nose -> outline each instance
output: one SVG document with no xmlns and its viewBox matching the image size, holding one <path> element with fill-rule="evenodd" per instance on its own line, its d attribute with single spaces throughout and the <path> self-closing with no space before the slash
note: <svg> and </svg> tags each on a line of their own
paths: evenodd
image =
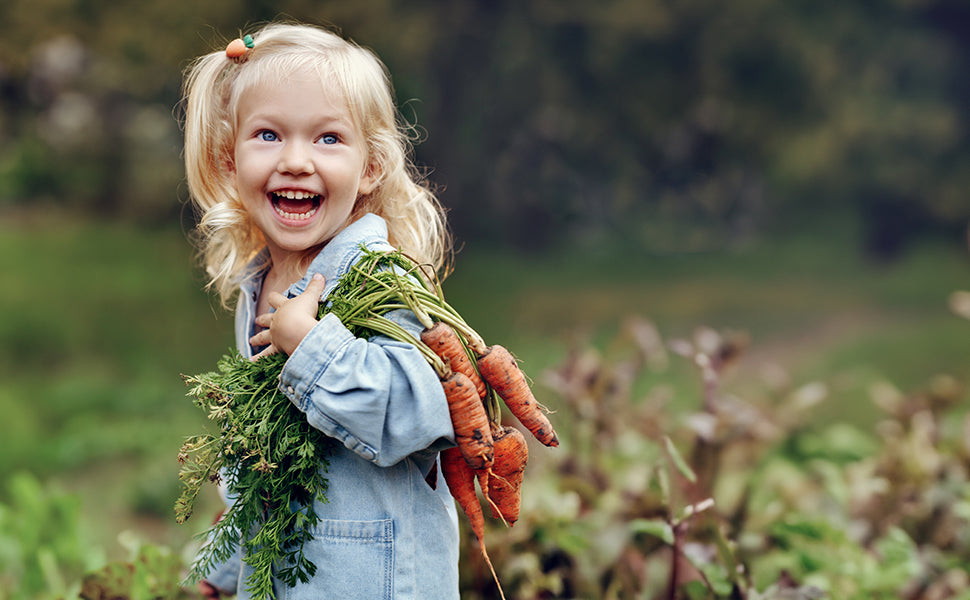
<svg viewBox="0 0 970 600">
<path fill-rule="evenodd" d="M 282 174 L 301 175 L 314 173 L 315 169 L 310 150 L 306 145 L 298 141 L 290 141 L 285 144 L 281 151 L 277 167 L 277 171 Z"/>
</svg>

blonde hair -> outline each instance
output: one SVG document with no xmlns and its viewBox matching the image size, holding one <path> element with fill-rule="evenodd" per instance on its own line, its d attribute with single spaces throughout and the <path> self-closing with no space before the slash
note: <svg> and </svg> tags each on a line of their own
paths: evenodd
<svg viewBox="0 0 970 600">
<path fill-rule="evenodd" d="M 247 274 L 246 269 L 266 242 L 239 200 L 232 175 L 237 105 L 242 93 L 266 82 L 284 82 L 289 74 L 311 67 L 343 94 L 352 117 L 366 140 L 367 160 L 378 182 L 372 192 L 357 199 L 353 219 L 370 211 L 386 219 L 390 243 L 421 263 L 432 265 L 443 277 L 451 247 L 443 209 L 428 185 L 421 180 L 410 158 L 411 142 L 396 106 L 387 69 L 373 53 L 329 31 L 309 25 L 273 23 L 252 35 L 254 44 L 239 61 L 228 58 L 222 50 L 199 57 L 186 72 L 183 97 L 185 143 L 184 154 L 190 197 L 200 212 L 196 235 L 203 262 L 209 277 L 208 287 L 214 289 L 226 306 Z"/>
</svg>

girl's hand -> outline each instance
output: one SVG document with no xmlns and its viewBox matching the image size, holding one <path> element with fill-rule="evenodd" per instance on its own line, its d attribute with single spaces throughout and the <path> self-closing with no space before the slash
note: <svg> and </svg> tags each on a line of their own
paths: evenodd
<svg viewBox="0 0 970 600">
<path fill-rule="evenodd" d="M 316 325 L 319 300 L 325 286 L 324 278 L 316 273 L 310 281 L 305 291 L 296 297 L 289 299 L 276 292 L 271 293 L 266 300 L 276 311 L 257 316 L 255 322 L 258 326 L 266 328 L 250 338 L 250 343 L 254 346 L 269 346 L 252 358 L 255 360 L 282 351 L 289 355 L 293 352 L 310 330 Z"/>
<path fill-rule="evenodd" d="M 208 600 L 218 600 L 220 597 L 220 591 L 206 581 L 200 581 L 197 586 L 197 588 L 202 597 Z"/>
</svg>

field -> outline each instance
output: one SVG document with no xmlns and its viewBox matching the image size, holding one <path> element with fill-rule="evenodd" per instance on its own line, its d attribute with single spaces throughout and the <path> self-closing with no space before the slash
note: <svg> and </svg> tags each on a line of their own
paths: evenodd
<svg viewBox="0 0 970 600">
<path fill-rule="evenodd" d="M 511 534 L 497 532 L 489 548 L 500 572 L 510 572 L 511 585 L 529 598 L 521 573 L 554 573 L 547 560 L 553 546 L 575 559 L 596 546 L 570 538 L 577 530 L 550 537 L 548 522 L 566 518 L 583 493 L 563 490 L 555 478 L 569 479 L 560 457 L 629 475 L 622 457 L 627 434 L 618 429 L 609 443 L 597 445 L 588 425 L 606 417 L 569 403 L 569 389 L 554 384 L 553 372 L 573 374 L 587 355 L 601 377 L 622 360 L 623 335 L 632 317 L 648 320 L 664 340 L 691 339 L 702 325 L 723 333 L 744 332 L 748 341 L 739 363 L 717 373 L 719 389 L 758 402 L 768 402 L 779 389 L 794 390 L 816 383 L 824 387 L 824 399 L 798 425 L 799 433 L 837 422 L 871 440 L 884 410 L 871 400 L 889 388 L 904 394 L 949 382 L 954 405 L 962 406 L 970 345 L 970 323 L 951 313 L 946 302 L 953 291 L 970 287 L 967 249 L 932 241 L 921 243 L 897 263 L 874 265 L 859 256 L 848 234 L 805 233 L 710 254 L 658 255 L 614 245 L 593 250 L 526 255 L 471 246 L 458 254 L 455 273 L 445 283 L 446 296 L 485 337 L 512 347 L 533 379 L 539 400 L 553 409 L 564 433 L 561 456 L 540 449 L 527 475 L 526 495 L 534 494 L 531 516 Z M 69 221 L 49 215 L 0 219 L 0 414 L 4 415 L 0 461 L 0 564 L 0 588 L 35 585 L 37 598 L 77 589 L 81 575 L 114 560 L 128 560 L 143 543 L 179 554 L 191 551 L 191 536 L 205 526 L 206 516 L 177 527 L 170 510 L 179 488 L 175 456 L 183 437 L 198 430 L 205 419 L 186 397 L 179 374 L 206 371 L 231 344 L 231 316 L 205 294 L 185 235 L 175 227 L 137 230 L 122 225 Z M 665 416 L 655 418 L 680 445 L 684 423 L 672 417 L 700 412 L 705 392 L 691 362 L 659 349 L 662 362 L 637 370 L 625 404 L 648 404 L 662 395 Z M 27 541 L 31 521 L 51 518 L 42 511 L 60 514 L 77 533 L 70 542 L 37 534 L 34 548 Z M 464 583 L 475 590 L 489 587 L 479 575 L 475 548 L 468 544 L 462 557 L 470 566 Z M 580 598 L 583 582 L 603 577 L 603 573 L 572 573 L 573 591 Z M 615 450 L 617 460 L 589 455 L 597 450 Z M 555 590 L 548 586 L 533 592 L 535 597 L 554 597 Z M 736 499 L 737 484 L 727 483 L 725 497 Z M 543 563 L 525 568 L 523 560 L 534 554 Z M 629 513 L 631 521 L 649 529 L 646 518 Z M 654 555 L 638 541 L 641 558 Z M 211 496 L 201 510 L 214 511 Z M 654 447 L 640 439 L 633 447 Z"/>
</svg>

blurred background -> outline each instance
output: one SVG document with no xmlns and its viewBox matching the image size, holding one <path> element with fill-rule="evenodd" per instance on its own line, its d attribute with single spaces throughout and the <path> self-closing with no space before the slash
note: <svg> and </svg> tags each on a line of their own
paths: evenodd
<svg viewBox="0 0 970 600">
<path fill-rule="evenodd" d="M 231 316 L 207 293 L 187 235 L 194 220 L 183 178 L 179 116 L 181 73 L 191 60 L 277 17 L 338 26 L 344 35 L 374 50 L 389 67 L 403 116 L 421 132 L 414 157 L 438 186 L 459 244 L 455 273 L 445 283 L 449 299 L 484 336 L 516 349 L 543 402 L 555 408 L 561 396 L 543 377 L 582 347 L 605 348 L 631 315 L 650 320 L 663 337 L 691 336 L 701 325 L 744 332 L 751 345 L 733 384 L 745 391 L 788 382 L 823 381 L 828 393 L 816 417 L 870 430 L 878 412 L 870 400 L 875 385 L 913 389 L 944 373 L 962 403 L 970 330 L 948 305 L 952 293 L 969 286 L 966 235 L 970 210 L 970 4 L 962 0 L 857 0 L 842 2 L 738 0 L 466 1 L 212 0 L 192 3 L 155 0 L 3 0 L 0 17 L 0 439 L 0 586 L 54 596 L 76 589 L 80 576 L 149 542 L 185 554 L 210 515 L 178 528 L 170 510 L 179 489 L 175 456 L 182 439 L 205 424 L 185 394 L 179 374 L 207 371 L 231 344 Z M 699 406 L 699 388 L 687 369 L 672 368 L 638 383 L 642 392 L 662 384 L 669 392 L 671 410 Z"/>
</svg>

